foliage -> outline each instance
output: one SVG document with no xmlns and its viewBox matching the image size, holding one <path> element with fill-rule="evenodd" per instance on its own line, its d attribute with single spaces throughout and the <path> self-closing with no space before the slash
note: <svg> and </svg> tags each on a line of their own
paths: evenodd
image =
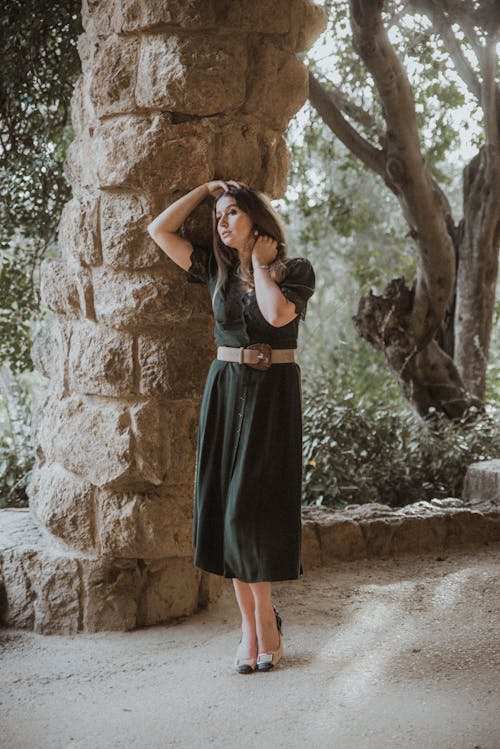
<svg viewBox="0 0 500 749">
<path fill-rule="evenodd" d="M 387 393 L 381 388 L 377 394 L 367 392 L 359 398 L 349 386 L 351 374 L 337 370 L 334 376 L 323 370 L 310 379 L 304 390 L 304 464 L 303 501 L 307 504 L 315 503 L 333 507 L 343 507 L 351 503 L 381 502 L 393 506 L 400 506 L 418 500 L 450 496 L 460 496 L 466 467 L 475 461 L 497 457 L 500 453 L 500 434 L 497 427 L 499 412 L 498 406 L 490 406 L 484 415 L 471 414 L 453 423 L 438 414 L 429 422 L 417 421 L 409 410 L 403 410 L 399 401 L 387 407 Z"/>
<path fill-rule="evenodd" d="M 18 371 L 29 365 L 30 334 L 27 320 L 38 315 L 38 265 L 54 243 L 60 213 L 63 205 L 69 199 L 69 188 L 63 176 L 63 160 L 67 145 L 72 136 L 69 120 L 69 104 L 74 83 L 80 69 L 76 41 L 81 29 L 79 0 L 60 0 L 47 5 L 35 0 L 8 0 L 3 4 L 0 22 L 0 42 L 2 50 L 3 75 L 0 80 L 0 188 L 3 200 L 0 204 L 0 289 L 2 293 L 0 362 L 9 361 L 10 366 Z"/>
<path fill-rule="evenodd" d="M 14 259 L 7 257 L 7 250 L 0 258 L 0 297 L 1 301 L 0 314 L 0 361 L 10 361 L 13 371 L 21 371 L 31 368 L 31 360 L 29 354 L 31 342 L 31 319 L 38 314 L 38 294 L 27 267 L 24 263 L 19 267 Z"/>
<path fill-rule="evenodd" d="M 33 463 L 33 458 L 28 459 L 21 461 L 10 440 L 11 439 L 5 437 L 0 437 L 0 509 L 9 506 L 23 507 L 28 505 L 28 498 L 26 492 Z"/>
<path fill-rule="evenodd" d="M 32 450 L 30 416 L 31 404 L 33 389 L 37 387 L 36 377 L 29 373 L 21 375 L 16 375 L 5 365 L 1 365 L 0 370 L 0 392 L 3 398 L 0 397 L 0 507 L 11 506 L 26 506 L 27 500 L 26 490 L 34 458 Z"/>
</svg>

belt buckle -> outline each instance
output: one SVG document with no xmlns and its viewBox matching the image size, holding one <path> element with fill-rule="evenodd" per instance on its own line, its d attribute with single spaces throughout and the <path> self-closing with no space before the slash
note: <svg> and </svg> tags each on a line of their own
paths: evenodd
<svg viewBox="0 0 500 749">
<path fill-rule="evenodd" d="M 270 368 L 272 364 L 272 349 L 271 345 L 263 343 L 257 343 L 255 344 L 251 344 L 245 348 L 259 351 L 258 352 L 258 362 L 254 364 L 255 363 L 247 363 L 248 366 L 257 369 L 262 370 L 266 370 Z"/>
</svg>

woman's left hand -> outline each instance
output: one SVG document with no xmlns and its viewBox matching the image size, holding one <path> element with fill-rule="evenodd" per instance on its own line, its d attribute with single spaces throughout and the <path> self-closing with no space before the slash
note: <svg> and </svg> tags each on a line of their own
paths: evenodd
<svg viewBox="0 0 500 749">
<path fill-rule="evenodd" d="M 258 236 L 255 242 L 252 253 L 252 265 L 267 265 L 271 263 L 276 259 L 277 253 L 277 241 L 271 237 L 267 236 Z"/>
</svg>

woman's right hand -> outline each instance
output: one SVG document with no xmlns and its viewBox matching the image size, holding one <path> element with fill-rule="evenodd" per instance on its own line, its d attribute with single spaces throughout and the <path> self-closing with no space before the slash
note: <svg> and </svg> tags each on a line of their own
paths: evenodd
<svg viewBox="0 0 500 749">
<path fill-rule="evenodd" d="M 237 187 L 239 186 L 239 183 L 233 180 L 216 180 L 205 183 L 210 195 L 215 198 L 219 193 L 228 191 L 230 186 Z"/>
</svg>

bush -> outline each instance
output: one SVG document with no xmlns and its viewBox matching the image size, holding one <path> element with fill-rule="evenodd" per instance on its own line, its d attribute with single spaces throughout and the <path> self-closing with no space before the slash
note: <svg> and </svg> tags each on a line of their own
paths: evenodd
<svg viewBox="0 0 500 749">
<path fill-rule="evenodd" d="M 303 503 L 308 504 L 321 504 L 332 507 L 343 507 L 350 503 L 380 502 L 393 506 L 401 506 L 422 499 L 461 495 L 464 476 L 468 465 L 476 461 L 500 456 L 500 435 L 497 427 L 499 412 L 498 406 L 489 406 L 484 414 L 472 412 L 461 420 L 452 422 L 438 414 L 431 420 L 424 422 L 399 403 L 392 407 L 387 405 L 387 395 L 383 393 L 384 402 L 356 398 L 337 374 L 320 372 L 304 391 L 304 459 Z"/>
</svg>

